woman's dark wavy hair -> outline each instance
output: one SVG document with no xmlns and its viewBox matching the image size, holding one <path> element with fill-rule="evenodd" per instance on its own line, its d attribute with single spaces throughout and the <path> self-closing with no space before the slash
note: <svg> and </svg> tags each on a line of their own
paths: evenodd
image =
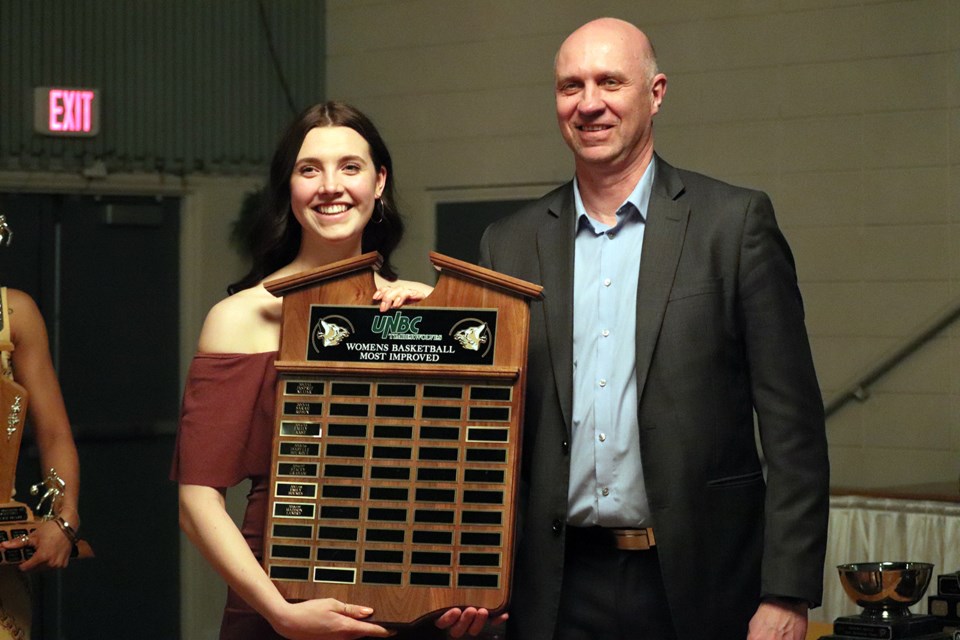
<svg viewBox="0 0 960 640">
<path fill-rule="evenodd" d="M 386 169 L 385 186 L 380 200 L 382 204 L 382 220 L 376 224 L 373 220 L 381 213 L 381 206 L 375 205 L 373 217 L 363 230 L 361 252 L 377 251 L 384 257 L 379 273 L 390 281 L 397 277 L 389 258 L 403 236 L 403 225 L 395 198 L 392 161 L 388 149 L 372 121 L 356 108 L 342 102 L 330 101 L 314 105 L 301 112 L 282 137 L 272 159 L 269 179 L 264 200 L 257 218 L 250 230 L 249 246 L 251 250 L 252 266 L 249 272 L 238 281 L 228 286 L 228 293 L 232 294 L 256 284 L 268 275 L 293 261 L 300 247 L 302 230 L 291 210 L 290 179 L 301 147 L 308 132 L 314 128 L 340 126 L 352 128 L 367 141 L 376 170 Z"/>
</svg>

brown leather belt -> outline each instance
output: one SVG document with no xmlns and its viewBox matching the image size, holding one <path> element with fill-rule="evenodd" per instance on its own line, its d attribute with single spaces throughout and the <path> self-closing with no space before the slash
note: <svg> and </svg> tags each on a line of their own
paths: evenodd
<svg viewBox="0 0 960 640">
<path fill-rule="evenodd" d="M 614 536 L 615 544 L 618 549 L 640 551 L 648 550 L 656 545 L 654 534 L 652 528 L 641 528 L 637 529 L 610 529 Z"/>
<path fill-rule="evenodd" d="M 572 526 L 567 526 L 567 539 L 568 545 L 583 545 L 585 549 L 594 548 L 615 548 L 619 550 L 634 551 L 644 551 L 654 548 L 656 542 L 652 528 L 608 528 L 596 526 L 583 528 Z"/>
</svg>

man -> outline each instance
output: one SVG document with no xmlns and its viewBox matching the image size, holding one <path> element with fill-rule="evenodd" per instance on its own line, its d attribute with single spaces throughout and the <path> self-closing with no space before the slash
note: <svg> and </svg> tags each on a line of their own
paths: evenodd
<svg viewBox="0 0 960 640">
<path fill-rule="evenodd" d="M 490 226 L 481 243 L 481 263 L 499 271 L 544 285 L 544 300 L 532 308 L 518 547 L 508 633 L 510 640 L 634 639 L 655 640 L 803 640 L 808 606 L 820 604 L 828 507 L 828 473 L 823 408 L 804 325 L 793 260 L 765 194 L 736 187 L 670 166 L 654 153 L 653 122 L 668 86 L 647 37 L 630 23 L 606 18 L 587 23 L 568 37 L 555 57 L 556 107 L 561 134 L 575 156 L 575 179 L 515 214 Z M 767 466 L 764 477 L 754 438 L 754 411 Z"/>
</svg>

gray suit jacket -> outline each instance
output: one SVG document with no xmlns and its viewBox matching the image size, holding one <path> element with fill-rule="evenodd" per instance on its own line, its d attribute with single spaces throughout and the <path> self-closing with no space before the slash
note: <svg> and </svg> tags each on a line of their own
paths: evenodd
<svg viewBox="0 0 960 640">
<path fill-rule="evenodd" d="M 675 168 L 658 158 L 638 276 L 636 358 L 641 456 L 665 588 L 680 640 L 744 640 L 749 620 L 764 595 L 792 596 L 820 603 L 828 508 L 828 465 L 822 401 L 811 358 L 792 255 L 777 225 L 768 196 Z M 572 316 L 575 213 L 571 182 L 488 228 L 481 243 L 481 263 L 492 269 L 544 285 L 544 299 L 532 304 L 518 538 L 510 622 L 510 640 L 552 639 L 562 583 L 572 401 Z M 755 442 L 755 412 L 767 467 L 765 478 Z"/>
</svg>

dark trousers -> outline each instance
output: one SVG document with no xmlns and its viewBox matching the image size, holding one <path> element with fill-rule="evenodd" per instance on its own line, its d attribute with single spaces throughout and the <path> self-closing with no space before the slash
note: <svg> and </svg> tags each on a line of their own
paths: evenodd
<svg viewBox="0 0 960 640">
<path fill-rule="evenodd" d="M 586 529 L 568 527 L 567 534 L 565 564 L 559 615 L 554 640 L 676 640 L 664 590 L 656 548 L 643 551 L 625 551 L 616 549 L 612 534 L 597 527 Z"/>
</svg>

